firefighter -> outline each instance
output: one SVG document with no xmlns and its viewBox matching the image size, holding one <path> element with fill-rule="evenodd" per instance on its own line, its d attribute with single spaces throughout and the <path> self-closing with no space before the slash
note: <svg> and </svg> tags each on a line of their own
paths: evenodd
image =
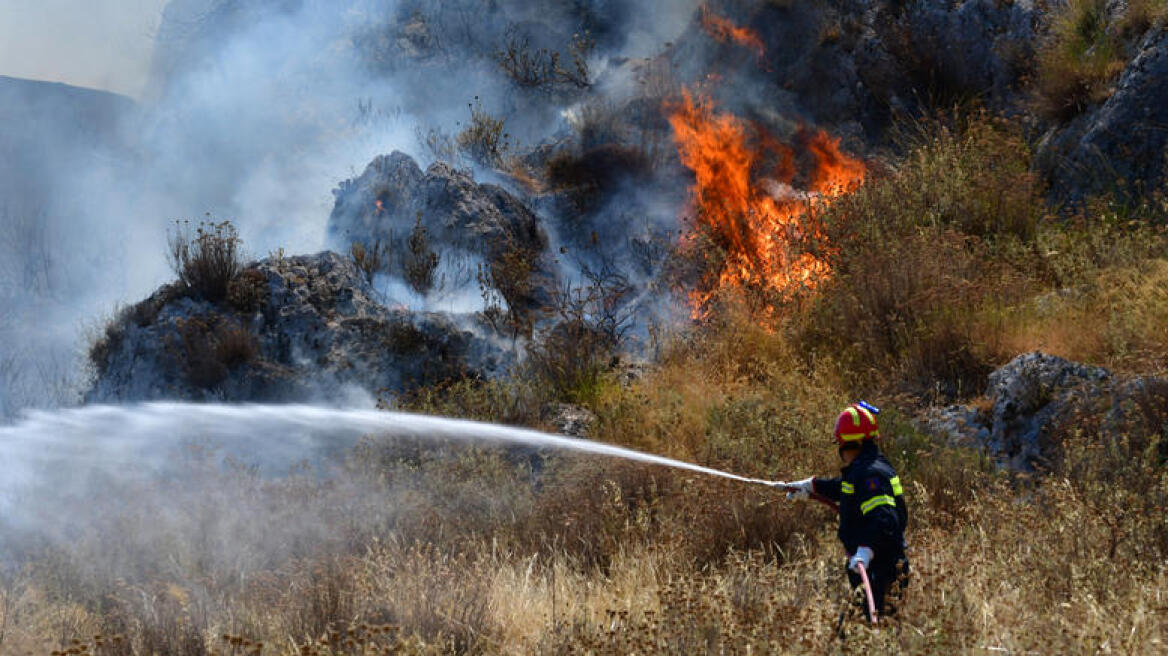
<svg viewBox="0 0 1168 656">
<path fill-rule="evenodd" d="M 844 409 L 837 418 L 834 434 L 842 464 L 841 476 L 832 478 L 811 478 L 777 485 L 788 492 L 788 498 L 814 498 L 838 504 L 839 516 L 838 535 L 849 557 L 847 567 L 849 580 L 854 588 L 860 585 L 859 564 L 863 564 L 867 571 L 878 616 L 884 613 L 885 595 L 892 587 L 903 588 L 908 582 L 908 562 L 905 552 L 904 532 L 907 524 L 907 510 L 901 483 L 895 471 L 881 453 L 877 443 L 879 434 L 876 416 L 880 410 L 862 401 Z"/>
</svg>

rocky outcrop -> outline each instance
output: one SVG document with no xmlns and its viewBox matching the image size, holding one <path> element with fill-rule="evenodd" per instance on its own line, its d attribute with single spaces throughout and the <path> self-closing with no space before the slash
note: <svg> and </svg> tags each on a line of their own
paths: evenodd
<svg viewBox="0 0 1168 656">
<path fill-rule="evenodd" d="M 1163 183 L 1168 172 L 1168 92 L 1168 29 L 1151 29 L 1140 43 L 1137 53 L 1122 73 L 1111 96 L 1099 107 L 1074 119 L 1069 125 L 1052 129 L 1040 144 L 1039 160 L 1054 182 L 1056 195 L 1079 200 L 1089 194 L 1112 190 L 1118 184 L 1122 191 L 1142 192 L 1155 189 Z"/>
<path fill-rule="evenodd" d="M 1033 1 L 970 0 L 958 3 L 908 2 L 893 0 L 848 0 L 830 3 L 709 3 L 728 19 L 757 33 L 764 47 L 762 56 L 728 40 L 712 46 L 698 19 L 670 56 L 682 77 L 698 79 L 715 70 L 721 79 L 721 104 L 732 107 L 743 99 L 756 106 L 761 93 L 769 109 L 782 115 L 782 121 L 800 121 L 808 118 L 840 135 L 856 138 L 854 143 L 881 144 L 895 114 L 913 115 L 930 107 L 977 96 L 996 109 L 1012 108 L 1021 96 L 1023 76 L 1033 58 L 1033 46 L 1041 14 Z"/>
<path fill-rule="evenodd" d="M 1067 427 L 1088 419 L 1104 433 L 1120 433 L 1141 421 L 1141 414 L 1151 398 L 1168 393 L 1168 381 L 1156 378 L 1127 378 L 1116 376 L 1104 368 L 1076 363 L 1038 351 L 1018 356 L 990 375 L 984 402 L 970 406 L 957 405 L 931 410 L 919 421 L 926 431 L 947 436 L 954 443 L 986 448 L 1004 465 L 1016 470 L 1027 471 L 1048 467 L 1059 446 L 1056 436 Z"/>
<path fill-rule="evenodd" d="M 424 231 L 427 246 L 441 263 L 472 272 L 479 262 L 504 268 L 522 268 L 528 278 L 526 302 L 534 306 L 544 303 L 555 280 L 546 256 L 548 240 L 537 216 L 519 200 L 497 185 L 476 183 L 469 173 L 440 162 L 431 165 L 424 173 L 410 156 L 396 152 L 375 158 L 358 178 L 345 181 L 334 191 L 335 204 L 328 221 L 329 238 L 336 248 L 347 251 L 355 241 L 370 249 L 380 245 L 389 249 L 389 274 L 409 278 L 408 263 L 418 255 L 408 239 L 420 228 Z M 474 285 L 473 275 L 450 284 Z"/>
<path fill-rule="evenodd" d="M 237 401 L 325 399 L 336 402 L 350 400 L 353 394 L 395 392 L 463 376 L 491 376 L 501 371 L 506 352 L 470 329 L 470 318 L 385 308 L 350 259 L 328 252 L 316 255 L 264 260 L 249 267 L 233 281 L 226 300 L 217 304 L 192 297 L 177 285 L 167 285 L 146 300 L 125 310 L 109 327 L 90 353 L 98 375 L 86 398 L 90 402 L 135 401 L 155 399 L 219 399 Z"/>
</svg>

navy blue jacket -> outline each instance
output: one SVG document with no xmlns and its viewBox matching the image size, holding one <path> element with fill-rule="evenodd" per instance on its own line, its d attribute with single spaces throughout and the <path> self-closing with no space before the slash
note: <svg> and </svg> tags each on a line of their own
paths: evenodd
<svg viewBox="0 0 1168 656">
<path fill-rule="evenodd" d="M 907 526 L 908 516 L 901 483 L 895 471 L 874 442 L 866 442 L 853 462 L 842 469 L 840 478 L 815 478 L 813 482 L 814 492 L 839 504 L 839 538 L 850 556 L 861 546 L 867 546 L 873 550 L 877 558 L 903 553 L 904 533 Z"/>
</svg>

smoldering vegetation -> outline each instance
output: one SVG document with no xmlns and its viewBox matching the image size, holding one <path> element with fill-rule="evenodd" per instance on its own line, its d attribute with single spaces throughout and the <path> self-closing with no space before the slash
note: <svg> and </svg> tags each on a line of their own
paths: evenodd
<svg viewBox="0 0 1168 656">
<path fill-rule="evenodd" d="M 25 84 L 31 91 L 4 101 L 16 111 L 4 134 L 13 175 L 5 175 L 5 233 L 18 241 L 6 258 L 13 271 L 3 282 L 9 293 L 4 357 L 6 411 L 69 402 L 85 383 L 76 349 L 114 305 L 140 298 L 168 277 L 160 247 L 174 218 L 232 220 L 257 257 L 282 248 L 289 253 L 316 252 L 327 245 L 345 253 L 351 244 L 325 241 L 325 221 L 332 203 L 329 192 L 339 181 L 380 154 L 401 149 L 427 163 L 436 159 L 463 160 L 490 179 L 508 148 L 463 133 L 463 124 L 475 124 L 466 107 L 477 96 L 482 117 L 506 117 L 506 142 L 528 149 L 562 128 L 561 109 L 592 93 L 607 60 L 626 52 L 651 52 L 681 29 L 693 8 L 691 3 L 670 3 L 663 9 L 631 4 L 564 3 L 536 10 L 525 3 L 444 2 L 440 3 L 362 1 L 349 3 L 171 2 L 163 15 L 148 92 L 137 107 L 125 99 L 78 99 L 74 105 L 88 108 L 77 121 L 35 108 L 64 104 L 46 85 Z M 540 69 L 550 78 L 525 86 L 520 68 Z M 427 146 L 462 139 L 458 153 L 433 151 Z M 509 48 L 520 64 L 503 64 Z"/>
<path fill-rule="evenodd" d="M 250 399 L 265 393 L 361 404 L 565 431 L 764 479 L 831 473 L 830 417 L 860 395 L 883 405 L 883 446 L 907 484 L 914 582 L 878 631 L 862 625 L 842 578 L 833 518 L 822 508 L 786 504 L 769 490 L 624 462 L 378 437 L 321 447 L 287 431 L 119 444 L 116 426 L 94 443 L 30 444 L 5 466 L 0 648 L 15 653 L 129 654 L 578 653 L 1161 651 L 1165 637 L 1165 391 L 1163 133 L 1163 7 L 1144 3 L 636 2 L 187 2 L 167 7 L 150 94 L 136 107 L 119 104 L 113 143 L 73 139 L 15 194 L 5 292 L 19 310 L 6 338 L 4 411 L 70 401 L 80 388 L 118 398 Z M 1005 424 L 989 373 L 1035 349 L 1101 368 L 1115 384 L 1055 387 L 1035 373 Z M 245 244 L 225 271 L 166 267 L 168 227 L 203 215 L 216 247 Z M 74 338 L 77 317 L 111 312 L 89 341 Z M 80 381 L 71 359 L 86 343 L 98 382 Z M 1015 424 L 1034 428 L 1021 455 L 1004 450 Z"/>
</svg>

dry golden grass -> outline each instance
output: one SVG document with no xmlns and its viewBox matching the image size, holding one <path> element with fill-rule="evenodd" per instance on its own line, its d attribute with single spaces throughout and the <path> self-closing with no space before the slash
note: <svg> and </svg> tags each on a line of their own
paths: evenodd
<svg viewBox="0 0 1168 656">
<path fill-rule="evenodd" d="M 1135 402 L 1147 409 L 1123 427 L 1087 416 L 1061 433 L 1062 454 L 1057 469 L 1040 478 L 1015 478 L 997 470 L 977 453 L 950 447 L 912 429 L 894 408 L 882 415 L 886 451 L 902 473 L 911 507 L 912 583 L 896 614 L 876 629 L 866 626 L 844 582 L 842 551 L 834 539 L 834 516 L 819 504 L 788 502 L 769 489 L 624 463 L 575 458 L 547 460 L 535 485 L 527 456 L 370 441 L 354 452 L 345 484 L 383 500 L 395 511 L 324 551 L 272 559 L 240 580 L 228 563 L 202 565 L 197 544 L 185 548 L 177 561 L 140 569 L 136 579 L 108 582 L 74 558 L 38 559 L 8 581 L 4 653 L 207 654 L 920 653 L 1161 653 L 1168 633 L 1167 529 L 1161 521 L 1168 498 L 1167 446 L 1159 429 L 1168 413 L 1168 394 L 1153 389 Z M 831 472 L 836 463 L 828 426 L 844 392 L 803 367 L 781 336 L 732 313 L 669 350 L 660 367 L 628 386 L 610 385 L 595 406 L 604 438 L 772 479 Z M 334 493 L 335 482 L 304 479 L 293 484 L 244 487 L 284 521 L 293 521 L 306 500 Z M 1123 298 L 1142 298 L 1144 284 L 1108 286 Z M 115 546 L 93 535 L 81 554 Z M 1147 270 L 1160 277 L 1164 265 L 1154 262 Z"/>
<path fill-rule="evenodd" d="M 604 378 L 587 397 L 598 438 L 768 480 L 831 474 L 837 463 L 829 425 L 840 407 L 861 389 L 889 408 L 881 416 L 884 449 L 901 475 L 909 502 L 912 582 L 895 615 L 875 628 L 865 625 L 845 580 L 832 512 L 818 504 L 788 502 L 769 488 L 610 460 L 369 439 L 356 446 L 333 476 L 267 479 L 245 469 L 222 472 L 207 460 L 193 461 L 179 478 L 124 488 L 112 480 L 94 498 L 93 514 L 57 543 L 29 543 L 0 574 L 0 652 L 18 654 L 347 654 L 1164 653 L 1168 632 L 1168 384 L 1150 384 L 1126 397 L 1098 397 L 1050 434 L 1051 470 L 1026 477 L 1001 471 L 983 454 L 917 431 L 908 420 L 915 405 L 934 397 L 919 380 L 970 381 L 1005 357 L 1038 347 L 1143 373 L 1162 367 L 1168 352 L 1168 264 L 1164 230 L 1099 204 L 1071 222 L 1046 220 L 1031 188 L 983 196 L 1019 170 L 1008 154 L 1022 143 L 993 123 L 938 139 L 831 212 L 842 254 L 834 283 L 789 309 L 787 324 L 765 327 L 729 299 L 706 324 L 673 338 L 644 377 L 625 385 Z M 398 401 L 409 409 L 538 426 L 543 394 L 531 380 L 451 383 Z M 942 195 L 913 189 L 948 173 L 960 178 Z M 163 517 L 147 500 L 170 497 L 179 520 Z M 1107 413 L 1120 406 L 1131 410 L 1121 420 Z"/>
</svg>

